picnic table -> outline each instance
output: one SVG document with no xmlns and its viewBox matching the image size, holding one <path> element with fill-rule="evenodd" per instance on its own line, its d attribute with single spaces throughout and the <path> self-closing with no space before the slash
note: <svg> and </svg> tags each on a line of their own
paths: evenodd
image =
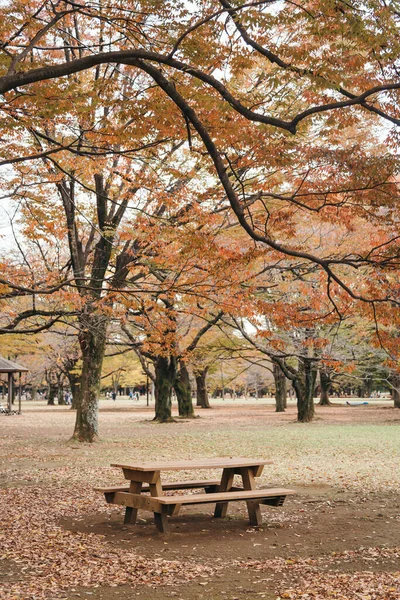
<svg viewBox="0 0 400 600">
<path fill-rule="evenodd" d="M 267 504 L 281 507 L 287 495 L 296 493 L 292 490 L 280 488 L 256 489 L 255 478 L 260 476 L 265 465 L 273 464 L 268 460 L 245 458 L 222 457 L 186 461 L 150 462 L 142 462 L 131 464 L 112 464 L 111 466 L 122 469 L 125 479 L 130 482 L 129 487 L 94 488 L 98 491 L 104 492 L 107 503 L 125 506 L 125 523 L 136 523 L 138 509 L 152 511 L 158 531 L 167 532 L 167 516 L 177 515 L 183 505 L 215 503 L 214 518 L 226 517 L 229 501 L 246 501 L 250 523 L 257 526 L 262 522 L 259 504 Z M 167 482 L 161 481 L 167 471 L 222 469 L 221 478 L 216 480 L 199 480 Z M 240 475 L 243 487 L 234 486 L 234 475 Z M 203 489 L 205 493 L 182 494 L 182 490 L 192 490 Z M 179 492 L 170 494 L 171 491 Z"/>
</svg>

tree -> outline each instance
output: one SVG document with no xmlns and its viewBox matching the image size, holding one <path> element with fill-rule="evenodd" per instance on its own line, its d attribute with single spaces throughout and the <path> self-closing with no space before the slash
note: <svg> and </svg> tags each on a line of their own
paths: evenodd
<svg viewBox="0 0 400 600">
<path fill-rule="evenodd" d="M 319 406 L 328 406 L 331 404 L 329 398 L 329 393 L 331 381 L 330 372 L 325 366 L 321 366 L 319 370 L 320 380 L 320 399 Z"/>
<path fill-rule="evenodd" d="M 312 214 L 331 215 L 333 209 L 347 215 L 349 206 L 356 206 L 356 212 L 365 211 L 365 201 L 370 207 L 370 218 L 374 218 L 374 206 L 387 204 L 387 191 L 398 193 L 392 178 L 396 160 L 388 155 L 371 157 L 357 145 L 348 146 L 341 138 L 343 130 L 374 125 L 377 117 L 398 125 L 397 91 L 400 87 L 393 59 L 398 48 L 397 12 L 393 6 L 387 6 L 383 17 L 376 2 L 366 2 L 362 7 L 340 10 L 328 0 L 322 2 L 282 3 L 274 13 L 268 1 L 237 5 L 224 0 L 206 2 L 190 11 L 180 6 L 175 12 L 167 5 L 155 9 L 152 2 L 142 0 L 139 5 L 128 3 L 122 11 L 117 3 L 111 2 L 105 15 L 101 6 L 88 9 L 66 0 L 55 4 L 46 1 L 38 10 L 33 2 L 22 16 L 20 6 L 12 1 L 2 11 L 14 15 L 10 22 L 3 18 L 2 47 L 8 72 L 0 78 L 0 92 L 11 92 L 6 109 L 16 100 L 13 91 L 30 84 L 30 115 L 39 83 L 70 75 L 107 64 L 126 65 L 129 72 L 146 74 L 145 85 L 151 80 L 168 96 L 178 115 L 182 113 L 190 130 L 195 130 L 204 145 L 239 223 L 252 238 L 283 254 L 315 263 L 324 274 L 328 285 L 337 284 L 354 298 L 365 297 L 353 291 L 339 270 L 340 265 L 375 267 L 382 264 L 382 243 L 359 256 L 323 256 L 276 241 L 273 235 L 269 208 L 264 204 L 274 198 L 288 207 L 288 215 L 294 207 Z M 257 168 L 271 168 L 283 151 L 287 154 L 283 169 L 291 176 L 292 194 L 273 191 L 279 179 L 275 176 L 248 181 L 239 174 L 250 157 Z M 314 139 L 311 150 L 305 153 L 302 172 L 300 161 L 290 159 L 287 153 L 295 147 L 287 134 L 305 136 L 307 146 Z M 228 156 L 223 146 L 233 131 L 229 121 L 242 132 L 236 139 L 241 141 L 238 152 Z M 384 259 L 387 266 L 397 255 L 397 242 L 388 231 L 385 237 Z M 266 154 L 253 149 L 250 136 L 256 131 L 260 146 L 265 146 Z M 271 153 L 270 131 L 274 131 L 280 148 L 279 154 Z M 239 177 L 243 196 L 241 200 L 230 179 Z M 222 129 L 214 120 L 216 111 L 227 115 Z M 129 38 L 130 26 L 140 41 L 136 47 Z M 375 299 L 395 298 L 386 285 L 385 293 Z M 255 200 L 254 194 L 261 201 L 255 204 L 255 213 L 250 212 L 248 203 Z M 263 110 L 256 111 L 243 104 L 244 97 L 251 106 L 263 105 Z M 193 109 L 191 96 L 196 89 L 198 110 Z M 116 27 L 122 37 L 114 39 L 111 27 Z M 97 43 L 89 45 L 94 32 L 98 32 Z M 356 44 L 359 48 L 356 61 L 351 50 Z M 73 25 L 78 22 L 82 25 L 74 37 Z M 139 26 L 135 19 L 136 11 L 143 15 Z M 226 36 L 220 36 L 222 24 L 226 22 Z M 330 45 L 325 45 L 324 32 L 329 33 Z M 217 68 L 221 74 L 227 69 L 229 76 L 215 75 Z M 284 94 L 287 87 L 295 88 L 295 92 Z M 57 144 L 46 153 L 60 149 Z M 326 139 L 328 151 L 322 151 Z M 337 43 L 344 51 L 336 52 Z M 25 23 L 19 28 L 19 18 Z"/>
<path fill-rule="evenodd" d="M 188 365 L 191 355 L 196 349 L 201 339 L 219 320 L 222 315 L 221 311 L 214 315 L 201 311 L 201 317 L 190 316 L 189 321 L 180 315 L 177 306 L 173 304 L 171 296 L 167 299 L 161 295 L 161 303 L 156 304 L 152 303 L 152 310 L 150 311 L 151 329 L 141 327 L 142 319 L 135 325 L 140 330 L 135 332 L 133 319 L 130 320 L 130 326 L 123 325 L 122 329 L 141 360 L 142 367 L 153 382 L 155 387 L 155 421 L 162 422 L 168 422 L 172 420 L 172 389 L 176 392 L 178 402 L 179 416 L 183 418 L 192 418 L 194 414 Z M 153 364 L 153 372 L 146 363 L 145 358 Z M 142 315 L 146 314 L 145 306 L 142 306 Z M 180 305 L 184 304 L 181 298 Z"/>
<path fill-rule="evenodd" d="M 90 440 L 97 438 L 97 393 L 110 311 L 136 248 L 129 243 L 118 258 L 112 253 L 127 205 L 130 171 L 114 172 L 113 157 L 126 157 L 137 151 L 146 153 L 150 162 L 152 144 L 185 143 L 190 155 L 202 160 L 201 186 L 210 188 L 209 206 L 220 196 L 218 208 L 235 220 L 272 263 L 289 256 L 295 266 L 314 265 L 331 309 L 343 314 L 347 297 L 369 303 L 379 318 L 383 303 L 392 306 L 391 318 L 396 321 L 398 277 L 392 274 L 398 263 L 399 243 L 396 227 L 398 217 L 397 136 L 390 130 L 377 152 L 376 136 L 368 143 L 362 132 L 374 132 L 382 121 L 399 125 L 398 78 L 396 67 L 399 45 L 397 9 L 369 0 L 358 7 L 338 7 L 334 1 L 283 2 L 272 8 L 268 0 L 237 5 L 225 0 L 209 0 L 188 10 L 186 6 L 142 0 L 135 2 L 81 5 L 67 0 L 22 3 L 12 0 L 1 9 L 2 69 L 0 92 L 6 95 L 2 154 L 13 175 L 4 176 L 3 187 L 17 195 L 32 175 L 30 165 L 44 160 L 59 164 L 52 174 L 64 207 L 71 258 L 69 270 L 82 305 L 79 316 L 79 338 L 82 354 L 82 399 L 77 415 L 76 438 Z M 74 160 L 85 155 L 89 170 L 79 177 L 95 199 L 96 211 L 76 209 Z M 343 252 L 325 245 L 326 225 L 340 224 L 355 242 Z M 3 280 L 8 290 L 37 296 L 38 287 L 21 286 L 20 280 L 5 267 Z M 370 239 L 353 237 L 355 229 L 367 221 L 376 230 Z M 67 284 L 64 278 L 40 284 L 42 295 Z M 114 279 L 104 298 L 104 281 L 114 263 Z M 80 217 L 95 227 L 82 240 Z M 49 124 L 58 118 L 60 127 L 55 133 Z M 58 318 L 42 309 L 42 317 Z M 149 190 L 149 179 L 140 188 Z M 155 136 L 146 138 L 154 126 Z M 32 136 L 36 144 L 26 145 Z"/>
<path fill-rule="evenodd" d="M 287 390 L 285 374 L 279 364 L 280 363 L 273 362 L 273 373 L 275 384 L 276 411 L 277 412 L 284 412 L 287 405 Z"/>
</svg>

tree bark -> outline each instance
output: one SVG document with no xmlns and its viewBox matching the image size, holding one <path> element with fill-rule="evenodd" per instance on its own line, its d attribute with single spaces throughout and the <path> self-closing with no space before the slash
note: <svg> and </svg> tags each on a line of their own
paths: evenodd
<svg viewBox="0 0 400 600">
<path fill-rule="evenodd" d="M 71 409 L 76 409 L 80 404 L 80 375 L 72 371 L 67 370 L 67 376 L 72 396 Z"/>
<path fill-rule="evenodd" d="M 51 406 L 55 405 L 55 400 L 57 396 L 57 384 L 54 380 L 52 371 L 47 374 L 46 372 L 46 379 L 48 387 L 47 392 L 47 405 L 51 405 Z"/>
<path fill-rule="evenodd" d="M 179 371 L 174 383 L 174 388 L 177 396 L 179 416 L 183 418 L 194 418 L 194 411 L 191 393 L 191 389 L 189 373 L 186 365 L 184 361 L 180 359 L 179 364 Z"/>
<path fill-rule="evenodd" d="M 58 405 L 65 405 L 64 397 L 63 392 L 63 376 L 60 372 L 57 375 L 57 397 Z"/>
<path fill-rule="evenodd" d="M 367 398 L 370 398 L 372 393 L 372 389 L 373 381 L 371 376 L 369 375 L 368 374 L 365 380 L 365 393 Z"/>
<path fill-rule="evenodd" d="M 205 367 L 202 371 L 197 371 L 195 375 L 196 383 L 196 388 L 197 406 L 200 406 L 202 408 L 211 408 L 210 404 L 207 390 L 206 385 L 206 379 L 208 371 L 208 367 Z"/>
<path fill-rule="evenodd" d="M 280 367 L 277 363 L 273 363 L 273 373 L 275 385 L 276 412 L 284 412 L 287 404 L 287 394 L 286 379 L 284 373 Z"/>
<path fill-rule="evenodd" d="M 80 378 L 80 392 L 78 400 L 75 427 L 73 439 L 84 442 L 94 442 L 98 437 L 98 400 L 101 378 L 101 373 L 105 349 L 108 320 L 106 316 L 99 314 L 86 314 L 81 317 L 80 321 L 81 329 L 78 335 L 79 342 L 81 350 L 82 366 L 82 370 Z"/>
<path fill-rule="evenodd" d="M 392 398 L 394 402 L 394 407 L 400 409 L 400 375 L 396 375 L 392 377 Z"/>
<path fill-rule="evenodd" d="M 330 406 L 331 404 L 329 397 L 330 378 L 328 374 L 324 369 L 320 369 L 320 386 L 321 388 L 319 405 L 324 406 Z"/>
<path fill-rule="evenodd" d="M 159 356 L 154 359 L 155 379 L 155 415 L 154 420 L 162 423 L 172 421 L 172 404 L 171 399 L 172 391 L 176 378 L 176 358 L 172 356 L 167 357 Z"/>
<path fill-rule="evenodd" d="M 315 362 L 306 357 L 301 357 L 299 360 L 298 373 L 296 378 L 293 383 L 296 394 L 297 400 L 298 417 L 297 418 L 298 422 L 308 422 L 312 421 L 315 413 L 314 402 L 314 393 L 317 370 Z"/>
</svg>

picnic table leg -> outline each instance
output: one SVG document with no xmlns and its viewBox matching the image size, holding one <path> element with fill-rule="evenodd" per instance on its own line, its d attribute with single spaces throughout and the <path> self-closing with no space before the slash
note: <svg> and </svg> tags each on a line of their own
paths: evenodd
<svg viewBox="0 0 400 600">
<path fill-rule="evenodd" d="M 224 468 L 222 476 L 220 485 L 218 491 L 222 492 L 229 491 L 232 487 L 234 476 L 234 469 L 228 468 Z M 228 502 L 218 502 L 215 507 L 214 516 L 216 518 L 221 518 L 226 516 L 228 507 Z"/>
<path fill-rule="evenodd" d="M 157 530 L 163 533 L 166 533 L 168 528 L 167 521 L 167 511 L 164 509 L 168 508 L 164 506 L 162 508 L 162 512 L 160 513 L 154 512 L 155 523 L 156 525 Z"/>
<path fill-rule="evenodd" d="M 262 518 L 259 503 L 258 501 L 250 500 L 246 502 L 249 518 L 250 524 L 257 526 L 260 526 L 262 523 Z M 244 490 L 252 490 L 256 489 L 254 474 L 252 468 L 241 468 L 240 472 L 242 477 L 243 485 Z"/>
<path fill-rule="evenodd" d="M 157 530 L 163 533 L 167 532 L 167 507 L 161 507 L 162 513 L 154 512 L 155 523 Z M 150 496 L 163 496 L 163 490 L 161 480 L 159 476 L 154 483 L 149 483 L 150 491 Z"/>
<path fill-rule="evenodd" d="M 124 524 L 134 524 L 136 523 L 138 508 L 126 507 L 124 520 Z M 142 482 L 131 481 L 129 491 L 135 494 L 140 494 L 142 487 Z"/>
</svg>

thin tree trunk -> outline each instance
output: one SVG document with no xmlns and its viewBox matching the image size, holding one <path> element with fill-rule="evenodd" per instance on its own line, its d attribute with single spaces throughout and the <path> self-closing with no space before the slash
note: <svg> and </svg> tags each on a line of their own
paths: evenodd
<svg viewBox="0 0 400 600">
<path fill-rule="evenodd" d="M 106 335 L 108 320 L 105 315 L 84 315 L 81 319 L 81 330 L 78 336 L 82 355 L 82 370 L 80 380 L 80 387 L 79 402 L 77 405 L 77 410 L 75 427 L 73 439 L 84 442 L 94 442 L 98 437 L 98 399 L 101 379 L 101 375 L 106 339 Z"/>
<path fill-rule="evenodd" d="M 367 398 L 370 398 L 372 393 L 372 389 L 373 381 L 371 376 L 367 376 L 365 382 L 365 393 Z"/>
<path fill-rule="evenodd" d="M 57 384 L 53 379 L 53 374 L 54 373 L 50 372 L 46 375 L 46 380 L 48 385 L 47 394 L 47 405 L 51 405 L 51 406 L 55 405 L 55 400 L 57 396 Z"/>
<path fill-rule="evenodd" d="M 172 391 L 176 377 L 176 361 L 175 357 L 170 356 L 168 357 L 158 357 L 154 360 L 155 378 L 155 415 L 154 420 L 162 423 L 172 421 L 172 403 L 171 399 Z"/>
<path fill-rule="evenodd" d="M 197 406 L 200 406 L 202 408 L 211 408 L 208 395 L 206 384 L 206 379 L 208 371 L 208 367 L 206 367 L 202 370 L 196 372 L 195 376 L 196 382 L 196 386 Z"/>
<path fill-rule="evenodd" d="M 65 404 L 63 392 L 63 377 L 61 373 L 60 373 L 58 374 L 57 375 L 57 397 L 58 405 L 63 405 Z"/>
<path fill-rule="evenodd" d="M 330 378 L 328 374 L 322 369 L 320 369 L 320 386 L 321 388 L 319 405 L 324 406 L 330 406 L 331 404 L 329 397 Z"/>
<path fill-rule="evenodd" d="M 287 401 L 287 396 L 286 379 L 284 374 L 281 368 L 277 363 L 273 363 L 273 373 L 275 385 L 276 412 L 284 412 L 286 407 Z"/>
<path fill-rule="evenodd" d="M 297 404 L 298 414 L 297 418 L 298 422 L 308 422 L 312 421 L 315 413 L 314 402 L 314 393 L 317 370 L 315 364 L 315 362 L 305 357 L 299 358 L 298 375 L 294 381 L 294 386 L 297 398 Z"/>
<path fill-rule="evenodd" d="M 67 371 L 67 376 L 72 396 L 71 409 L 76 409 L 80 404 L 80 375 L 70 371 Z"/>
<path fill-rule="evenodd" d="M 191 389 L 189 373 L 185 363 L 182 359 L 179 363 L 179 371 L 174 383 L 174 388 L 177 396 L 179 416 L 183 418 L 192 418 L 195 416 L 191 394 Z"/>
</svg>

